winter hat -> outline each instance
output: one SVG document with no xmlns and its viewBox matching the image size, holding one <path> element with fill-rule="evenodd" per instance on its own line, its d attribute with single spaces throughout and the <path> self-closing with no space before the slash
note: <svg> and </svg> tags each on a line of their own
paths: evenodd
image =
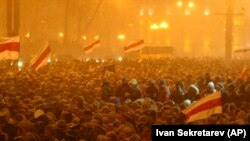
<svg viewBox="0 0 250 141">
<path fill-rule="evenodd" d="M 131 79 L 129 82 L 129 84 L 136 85 L 137 85 L 137 80 L 135 79 Z"/>
<path fill-rule="evenodd" d="M 34 118 L 37 118 L 43 115 L 44 115 L 44 111 L 40 110 L 37 110 L 34 114 Z"/>
<path fill-rule="evenodd" d="M 183 101 L 184 106 L 186 107 L 190 106 L 192 102 L 191 101 L 190 99 L 187 99 Z"/>
</svg>

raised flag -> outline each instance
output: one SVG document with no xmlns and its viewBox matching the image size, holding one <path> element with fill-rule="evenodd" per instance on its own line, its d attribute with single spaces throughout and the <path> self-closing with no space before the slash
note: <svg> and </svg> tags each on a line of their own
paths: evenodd
<svg viewBox="0 0 250 141">
<path fill-rule="evenodd" d="M 125 53 L 138 50 L 143 48 L 144 46 L 144 40 L 138 40 L 130 43 L 126 46 L 124 48 Z"/>
<path fill-rule="evenodd" d="M 214 114 L 218 114 L 222 113 L 222 106 L 221 97 L 221 93 L 222 92 L 218 91 L 205 97 L 196 102 L 193 103 L 188 107 L 182 111 L 187 117 L 188 118 L 186 122 L 187 123 L 203 119 L 205 119 Z"/>
<path fill-rule="evenodd" d="M 100 45 L 100 40 L 95 40 L 95 41 L 91 43 L 87 46 L 84 48 L 85 55 L 86 54 L 87 54 L 91 53 L 94 49 Z"/>
<path fill-rule="evenodd" d="M 20 44 L 20 40 L 18 36 L 17 37 L 13 37 L 9 38 L 8 39 L 1 42 L 0 43 L 0 60 L 9 60 L 7 59 L 13 60 L 17 60 L 19 57 Z"/>
<path fill-rule="evenodd" d="M 37 70 L 41 67 L 47 63 L 47 60 L 51 52 L 50 46 L 49 46 L 48 42 L 46 42 L 43 48 L 38 55 L 34 57 L 31 61 L 30 69 L 31 68 L 35 70 Z"/>
</svg>

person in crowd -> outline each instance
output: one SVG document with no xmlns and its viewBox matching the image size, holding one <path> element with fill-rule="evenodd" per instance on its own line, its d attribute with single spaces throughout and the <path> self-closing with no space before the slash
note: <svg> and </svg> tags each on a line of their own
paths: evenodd
<svg viewBox="0 0 250 141">
<path fill-rule="evenodd" d="M 155 81 L 156 80 L 150 79 L 149 78 L 148 83 L 146 89 L 146 97 L 148 97 L 152 99 L 152 100 L 156 100 L 158 96 L 159 92 L 157 85 Z"/>
<path fill-rule="evenodd" d="M 126 99 L 126 93 L 129 93 L 130 88 L 128 82 L 129 78 L 128 80 L 128 76 L 127 78 L 126 76 L 122 78 L 122 84 L 119 85 L 116 92 L 116 96 L 119 98 L 121 103 L 125 101 Z"/>
<path fill-rule="evenodd" d="M 164 102 L 168 102 L 169 99 L 171 94 L 170 89 L 167 85 L 167 83 L 165 79 L 160 79 L 159 84 L 159 93 L 157 97 L 157 100 L 156 101 L 164 103 Z"/>
</svg>

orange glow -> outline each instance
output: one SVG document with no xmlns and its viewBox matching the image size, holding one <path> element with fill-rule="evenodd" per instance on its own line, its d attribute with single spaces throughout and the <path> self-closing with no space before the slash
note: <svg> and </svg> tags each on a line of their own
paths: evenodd
<svg viewBox="0 0 250 141">
<path fill-rule="evenodd" d="M 116 37 L 120 40 L 124 40 L 125 39 L 125 35 L 124 34 L 120 34 Z"/>
<path fill-rule="evenodd" d="M 160 28 L 159 27 L 157 24 L 152 24 L 150 27 L 150 29 L 156 30 Z"/>
<path fill-rule="evenodd" d="M 63 32 L 59 32 L 58 35 L 58 36 L 62 38 L 63 36 L 64 38 L 64 36 Z"/>
<path fill-rule="evenodd" d="M 183 6 L 183 2 L 182 1 L 178 1 L 177 4 L 178 7 L 182 7 Z"/>
<path fill-rule="evenodd" d="M 185 10 L 185 15 L 190 15 L 190 10 L 186 9 L 188 10 Z"/>
<path fill-rule="evenodd" d="M 193 8 L 194 6 L 194 2 L 190 1 L 188 5 L 189 8 Z"/>
<path fill-rule="evenodd" d="M 165 29 L 169 27 L 167 23 L 166 22 L 162 22 L 160 25 L 160 29 L 161 28 Z"/>
<path fill-rule="evenodd" d="M 210 11 L 207 9 L 204 10 L 204 15 L 207 16 L 209 16 L 210 15 Z"/>
</svg>

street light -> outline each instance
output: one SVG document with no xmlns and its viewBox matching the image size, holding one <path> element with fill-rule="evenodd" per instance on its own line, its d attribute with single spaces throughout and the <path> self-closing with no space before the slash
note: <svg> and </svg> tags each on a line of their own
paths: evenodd
<svg viewBox="0 0 250 141">
<path fill-rule="evenodd" d="M 150 27 L 150 29 L 156 30 L 160 28 L 159 27 L 157 24 L 152 24 Z"/>
<path fill-rule="evenodd" d="M 182 7 L 183 6 L 183 2 L 182 1 L 178 1 L 177 4 L 178 7 Z"/>
<path fill-rule="evenodd" d="M 26 33 L 25 36 L 27 38 L 31 37 L 30 36 L 30 33 Z"/>
<path fill-rule="evenodd" d="M 60 32 L 59 31 L 58 36 L 62 38 L 64 36 L 63 32 Z"/>
<path fill-rule="evenodd" d="M 125 35 L 124 34 L 120 34 L 116 37 L 120 40 L 124 40 L 125 39 Z"/>
<path fill-rule="evenodd" d="M 82 39 L 85 40 L 87 39 L 87 36 L 82 36 Z"/>
<path fill-rule="evenodd" d="M 166 22 L 162 22 L 160 25 L 160 29 L 161 28 L 165 29 L 168 28 L 168 24 Z"/>
<path fill-rule="evenodd" d="M 210 15 L 210 11 L 207 9 L 204 10 L 204 15 L 207 16 L 209 16 Z"/>
<path fill-rule="evenodd" d="M 188 4 L 189 9 L 190 8 L 193 8 L 194 6 L 194 4 L 191 0 Z"/>
</svg>

